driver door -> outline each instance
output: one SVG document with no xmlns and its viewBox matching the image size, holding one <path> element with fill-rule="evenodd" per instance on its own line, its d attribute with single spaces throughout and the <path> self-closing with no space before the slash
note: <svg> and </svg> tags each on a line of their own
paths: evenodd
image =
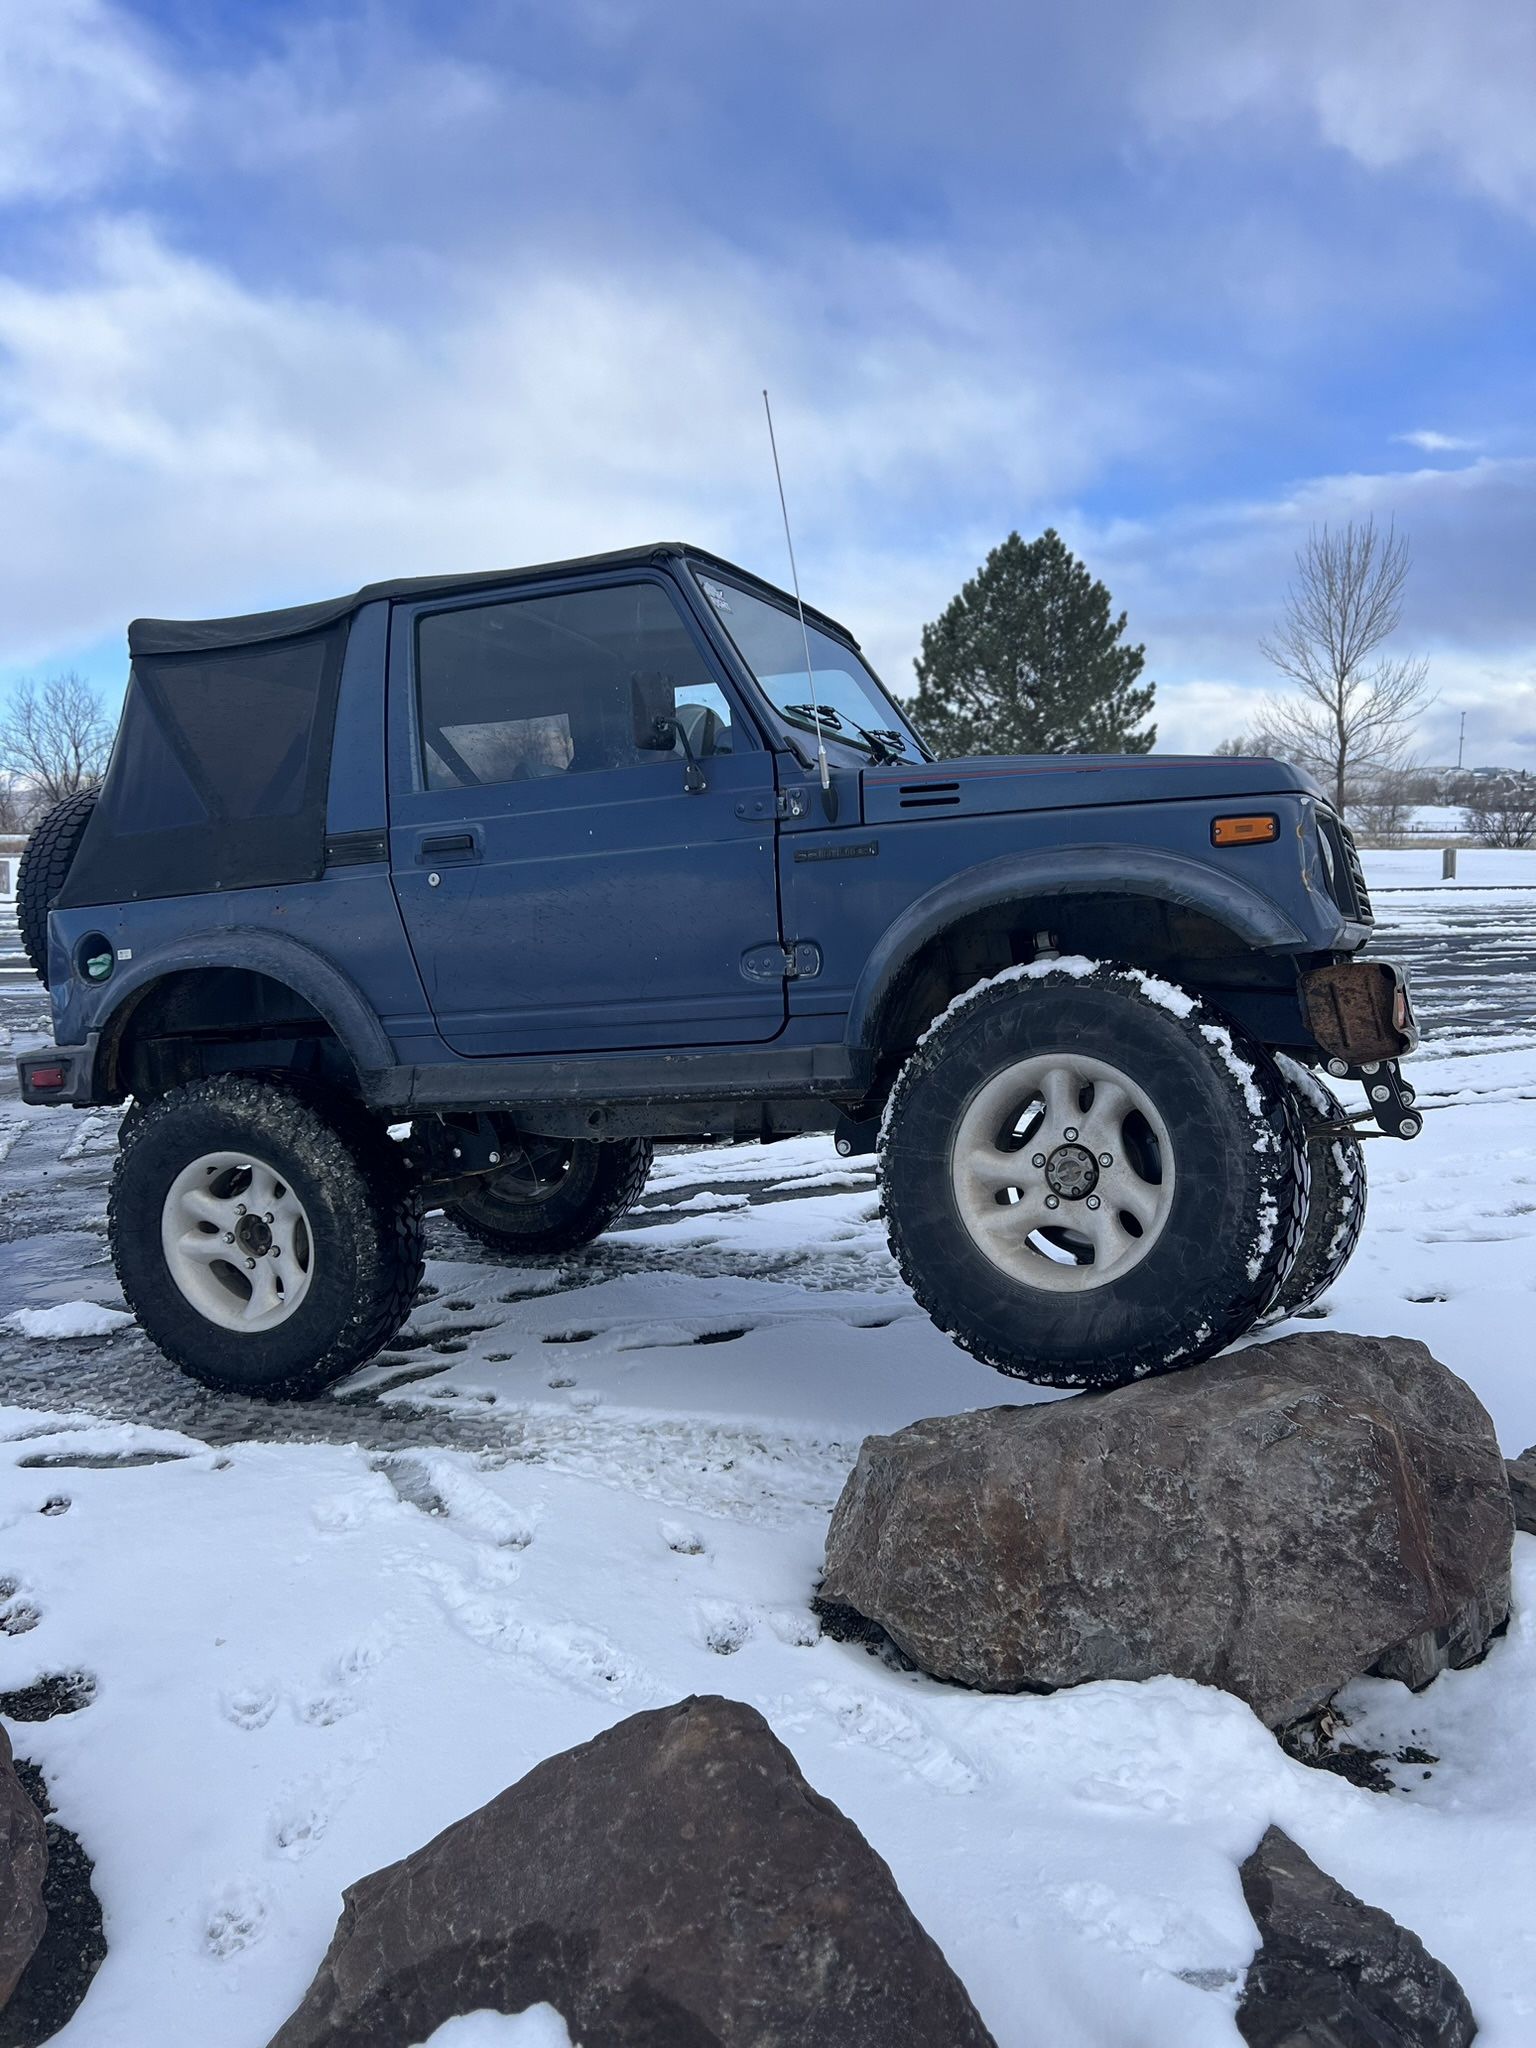
<svg viewBox="0 0 1536 2048">
<path fill-rule="evenodd" d="M 779 941 L 773 762 L 663 579 L 646 574 L 597 584 L 571 584 L 395 608 L 391 647 L 391 862 L 397 898 L 440 1034 L 458 1054 L 503 1056 L 758 1043 L 776 1036 L 786 1022 L 786 984 L 745 970 L 744 957 Z M 695 749 L 698 774 L 689 774 L 681 732 Z"/>
</svg>

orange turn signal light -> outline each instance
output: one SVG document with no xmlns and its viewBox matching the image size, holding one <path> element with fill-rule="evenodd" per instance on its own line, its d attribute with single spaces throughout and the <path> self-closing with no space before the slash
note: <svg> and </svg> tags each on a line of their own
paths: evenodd
<svg viewBox="0 0 1536 2048">
<path fill-rule="evenodd" d="M 1211 839 L 1214 846 L 1221 847 L 1271 842 L 1278 839 L 1280 831 L 1279 820 L 1274 814 L 1217 817 L 1211 823 Z"/>
</svg>

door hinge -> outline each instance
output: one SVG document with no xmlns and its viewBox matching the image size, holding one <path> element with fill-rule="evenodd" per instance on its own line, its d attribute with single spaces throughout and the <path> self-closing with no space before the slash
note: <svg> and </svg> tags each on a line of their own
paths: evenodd
<svg viewBox="0 0 1536 2048">
<path fill-rule="evenodd" d="M 781 791 L 774 794 L 738 800 L 735 806 L 736 817 L 743 819 L 770 819 L 787 820 L 800 818 L 806 814 L 806 799 L 801 791 Z"/>
<path fill-rule="evenodd" d="M 741 971 L 745 977 L 752 980 L 765 981 L 813 978 L 820 973 L 822 965 L 821 949 L 814 942 L 800 941 L 789 945 L 767 944 L 752 948 L 742 956 Z"/>
</svg>

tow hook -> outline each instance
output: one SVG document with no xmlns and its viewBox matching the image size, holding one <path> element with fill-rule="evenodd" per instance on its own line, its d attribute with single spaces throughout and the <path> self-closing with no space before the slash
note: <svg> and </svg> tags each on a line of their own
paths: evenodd
<svg viewBox="0 0 1536 2048">
<path fill-rule="evenodd" d="M 1325 1063 L 1329 1077 L 1357 1081 L 1365 1088 L 1370 1105 L 1369 1114 L 1374 1116 L 1382 1135 L 1410 1141 L 1422 1131 L 1422 1116 L 1413 1108 L 1417 1095 L 1411 1084 L 1402 1079 L 1397 1061 L 1370 1061 L 1354 1065 L 1342 1059 L 1332 1058 Z"/>
</svg>

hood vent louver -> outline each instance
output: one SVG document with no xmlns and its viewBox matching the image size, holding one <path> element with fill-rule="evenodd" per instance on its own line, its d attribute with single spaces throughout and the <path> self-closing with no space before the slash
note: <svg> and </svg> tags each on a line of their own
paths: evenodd
<svg viewBox="0 0 1536 2048">
<path fill-rule="evenodd" d="M 960 784 L 952 780 L 904 784 L 899 786 L 899 809 L 957 806 L 960 801 Z"/>
</svg>

